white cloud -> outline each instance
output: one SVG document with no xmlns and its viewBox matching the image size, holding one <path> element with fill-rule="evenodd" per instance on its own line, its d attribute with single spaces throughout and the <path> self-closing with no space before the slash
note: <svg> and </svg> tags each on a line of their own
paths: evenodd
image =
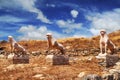
<svg viewBox="0 0 120 80">
<path fill-rule="evenodd" d="M 99 32 L 100 29 L 106 29 L 108 33 L 111 32 L 115 31 L 120 29 L 120 8 L 116 9 L 112 10 L 114 11 L 109 11 L 101 13 L 89 13 L 86 17 L 90 22 L 91 20 L 91 27 L 90 31 L 95 35 Z"/>
<path fill-rule="evenodd" d="M 57 6 L 54 4 L 46 4 L 47 7 L 53 7 L 53 8 Z"/>
<path fill-rule="evenodd" d="M 76 10 L 71 10 L 71 14 L 73 18 L 76 18 L 78 16 L 79 12 Z"/>
<path fill-rule="evenodd" d="M 39 19 L 43 22 L 47 23 L 51 23 L 50 20 L 47 19 L 46 16 L 43 15 L 42 11 L 36 8 L 35 5 L 36 0 L 27 0 L 21 1 L 23 0 L 18 0 L 21 4 L 23 8 L 31 12 L 37 13 L 38 14 L 37 19 Z"/>
<path fill-rule="evenodd" d="M 10 9 L 12 8 L 12 9 L 15 9 L 16 8 L 17 9 L 19 7 L 19 4 L 18 3 L 15 3 L 15 0 L 11 0 L 10 2 L 9 0 L 0 0 L 0 8 L 9 8 Z M 13 6 L 13 5 L 15 5 Z M 15 4 L 14 4 L 15 3 Z M 16 6 L 16 7 L 15 7 Z"/>
<path fill-rule="evenodd" d="M 36 29 L 34 26 L 30 25 L 26 26 L 22 26 L 19 30 L 19 32 L 25 33 L 29 32 L 37 30 Z"/>
<path fill-rule="evenodd" d="M 51 23 L 49 19 L 47 19 L 47 18 L 43 13 L 43 12 L 35 7 L 35 4 L 36 0 L 10 0 L 12 1 L 6 0 L 1 0 L 0 3 L 0 8 L 7 8 L 11 9 L 9 8 L 16 9 L 21 9 L 21 8 L 26 10 L 30 12 L 34 12 L 34 13 L 38 14 L 37 19 L 38 19 L 45 23 Z"/>
<path fill-rule="evenodd" d="M 12 22 L 10 23 L 15 22 L 20 22 L 25 20 L 23 19 L 21 19 L 13 16 L 7 15 L 5 16 L 0 16 L 0 22 Z"/>
<path fill-rule="evenodd" d="M 74 23 L 74 21 L 69 20 L 65 21 L 63 20 L 59 20 L 55 23 L 62 29 L 63 29 L 63 32 L 68 33 L 75 32 L 73 31 L 78 30 L 82 27 L 82 23 Z"/>
<path fill-rule="evenodd" d="M 84 35 L 76 34 L 72 36 L 75 38 L 79 38 L 83 37 L 86 38 L 88 36 Z"/>
<path fill-rule="evenodd" d="M 94 35 L 98 35 L 100 30 L 92 28 L 91 27 L 90 32 Z"/>
<path fill-rule="evenodd" d="M 23 40 L 36 39 L 45 39 L 45 35 L 47 31 L 47 28 L 44 26 L 42 26 L 38 28 L 34 27 L 36 26 L 29 25 L 27 26 L 22 26 L 19 30 L 19 32 L 23 34 L 23 35 L 19 37 L 19 40 Z"/>
<path fill-rule="evenodd" d="M 22 34 L 22 35 L 17 38 L 20 40 L 32 40 L 30 39 L 35 40 L 46 39 L 46 34 L 48 33 L 52 33 L 55 38 L 59 38 L 64 37 L 66 36 L 54 31 L 48 30 L 46 26 L 40 26 L 38 29 L 37 27 L 32 25 L 27 25 L 29 26 L 23 26 L 17 31 Z"/>
</svg>

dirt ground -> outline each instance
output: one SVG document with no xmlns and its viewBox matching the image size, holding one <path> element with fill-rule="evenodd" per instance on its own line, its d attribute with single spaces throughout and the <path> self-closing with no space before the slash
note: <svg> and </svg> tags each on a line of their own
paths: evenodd
<svg viewBox="0 0 120 80">
<path fill-rule="evenodd" d="M 39 80 L 40 78 L 38 79 L 33 76 L 37 74 L 42 74 L 43 78 L 42 76 L 41 80 L 73 80 L 77 79 L 78 74 L 81 72 L 86 72 L 86 74 L 91 74 L 93 73 L 101 75 L 102 73 L 105 69 L 106 68 L 98 64 L 98 60 L 94 58 L 91 59 L 93 60 L 88 60 L 89 57 L 85 56 L 87 57 L 72 57 L 73 59 L 75 58 L 78 60 L 72 61 L 71 61 L 69 65 L 55 65 L 47 64 L 45 58 L 44 54 L 39 56 L 30 56 L 30 60 L 29 64 L 12 64 L 12 61 L 7 59 L 0 59 L 0 80 Z M 90 57 L 92 57 L 91 55 Z"/>
</svg>

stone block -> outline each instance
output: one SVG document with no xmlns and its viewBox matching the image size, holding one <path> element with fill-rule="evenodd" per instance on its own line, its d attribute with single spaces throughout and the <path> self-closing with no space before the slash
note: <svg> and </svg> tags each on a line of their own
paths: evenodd
<svg viewBox="0 0 120 80">
<path fill-rule="evenodd" d="M 107 55 L 106 58 L 106 67 L 114 66 L 116 63 L 117 62 L 119 61 L 119 56 L 117 55 Z"/>
<path fill-rule="evenodd" d="M 64 55 L 47 55 L 46 58 L 46 62 L 51 64 L 54 65 L 68 65 L 69 63 L 69 57 Z"/>
<path fill-rule="evenodd" d="M 103 80 L 113 80 L 113 75 L 111 74 L 103 74 L 102 76 Z"/>
<path fill-rule="evenodd" d="M 29 54 L 25 54 L 23 55 L 14 55 L 13 60 L 13 64 L 24 64 L 29 63 Z"/>
<path fill-rule="evenodd" d="M 88 74 L 90 75 L 86 75 L 82 80 L 102 80 L 101 76 L 100 76 L 96 74 Z"/>
</svg>

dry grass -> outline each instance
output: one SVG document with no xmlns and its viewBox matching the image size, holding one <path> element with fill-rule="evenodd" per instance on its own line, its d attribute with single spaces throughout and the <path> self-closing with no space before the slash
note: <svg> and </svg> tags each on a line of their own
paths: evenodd
<svg viewBox="0 0 120 80">
<path fill-rule="evenodd" d="M 45 56 L 40 55 L 42 56 L 35 57 L 31 56 L 30 61 L 30 63 L 28 64 L 22 64 L 23 68 L 21 67 L 15 67 L 15 69 L 13 70 L 6 70 L 5 72 L 5 68 L 10 65 L 14 65 L 10 63 L 10 61 L 4 59 L 4 62 L 3 59 L 1 60 L 0 61 L 1 66 L 0 67 L 1 72 L 0 73 L 0 77 L 1 75 L 0 80 L 4 79 L 2 80 L 38 80 L 33 77 L 36 74 L 43 74 L 45 78 L 43 79 L 46 80 L 61 80 L 65 79 L 66 80 L 73 79 L 77 78 L 77 75 L 81 72 L 93 73 L 98 74 L 100 75 L 101 73 L 104 69 L 105 68 L 97 64 L 97 60 L 95 59 L 94 59 L 90 61 L 88 61 L 85 59 L 79 61 L 79 60 L 73 63 L 70 63 L 70 65 L 58 65 L 54 66 L 47 64 L 46 65 Z M 19 64 L 13 64 L 16 66 Z M 77 57 L 80 58 L 82 57 Z M 84 56 L 83 58 L 85 58 Z M 45 67 L 47 68 L 44 68 Z"/>
</svg>

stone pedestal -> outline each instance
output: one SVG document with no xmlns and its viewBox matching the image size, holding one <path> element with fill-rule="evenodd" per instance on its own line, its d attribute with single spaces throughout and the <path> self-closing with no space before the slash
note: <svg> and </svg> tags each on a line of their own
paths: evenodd
<svg viewBox="0 0 120 80">
<path fill-rule="evenodd" d="M 52 65 L 68 65 L 69 63 L 69 57 L 64 55 L 47 55 L 46 58 L 46 62 L 51 64 Z"/>
<path fill-rule="evenodd" d="M 107 55 L 106 58 L 106 67 L 114 66 L 117 61 L 119 60 L 119 56 L 117 55 Z"/>
<path fill-rule="evenodd" d="M 101 76 L 100 76 L 96 74 L 88 74 L 90 75 L 86 75 L 82 80 L 102 80 Z"/>
<path fill-rule="evenodd" d="M 103 80 L 113 80 L 113 75 L 111 74 L 103 74 L 102 76 Z"/>
<path fill-rule="evenodd" d="M 29 55 L 27 54 L 23 55 L 14 55 L 13 60 L 13 64 L 22 64 L 29 63 Z"/>
</svg>

